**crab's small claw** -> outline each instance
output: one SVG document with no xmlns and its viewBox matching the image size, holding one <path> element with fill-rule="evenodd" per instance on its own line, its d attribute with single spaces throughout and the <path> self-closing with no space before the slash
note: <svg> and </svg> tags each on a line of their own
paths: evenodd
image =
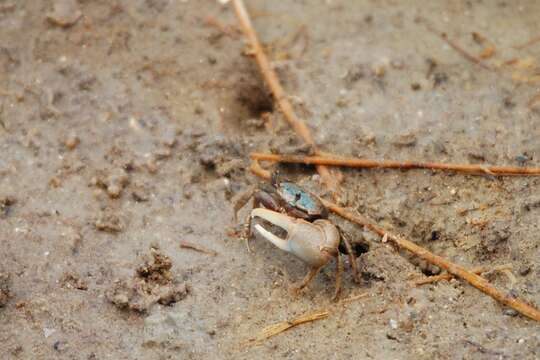
<svg viewBox="0 0 540 360">
<path fill-rule="evenodd" d="M 312 223 L 263 208 L 257 208 L 251 211 L 251 218 L 261 218 L 274 225 L 279 227 L 287 232 L 286 238 L 280 238 L 265 228 L 260 224 L 255 224 L 255 229 L 259 234 L 282 250 L 289 252 L 302 260 L 313 268 L 319 268 L 329 262 L 333 257 L 337 256 L 340 239 L 340 233 L 336 226 L 327 220 L 318 220 Z"/>
</svg>

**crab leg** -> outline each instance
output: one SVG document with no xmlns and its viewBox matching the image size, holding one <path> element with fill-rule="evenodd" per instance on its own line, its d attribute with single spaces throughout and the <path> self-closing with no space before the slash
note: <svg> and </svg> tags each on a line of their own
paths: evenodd
<svg viewBox="0 0 540 360">
<path fill-rule="evenodd" d="M 241 239 L 244 239 L 248 252 L 251 253 L 252 251 L 249 242 L 251 235 L 251 221 L 252 219 L 250 215 L 248 215 L 244 223 L 243 231 L 242 232 Z"/>
<path fill-rule="evenodd" d="M 360 276 L 353 249 L 349 238 L 343 230 L 340 231 L 342 239 L 342 240 L 347 250 L 349 261 L 353 270 L 353 276 L 356 282 L 356 283 L 360 284 L 361 282 Z"/>
<path fill-rule="evenodd" d="M 341 256 L 338 251 L 337 260 L 336 270 L 335 291 L 333 299 L 334 301 L 338 301 L 341 291 L 341 282 L 343 269 L 343 265 L 342 261 Z"/>
<path fill-rule="evenodd" d="M 246 204 L 253 196 L 256 190 L 256 188 L 254 187 L 250 187 L 238 197 L 234 203 L 233 212 L 234 221 L 236 222 L 237 220 L 238 213 L 241 208 L 246 205 Z"/>
<path fill-rule="evenodd" d="M 292 290 L 297 293 L 298 293 L 308 285 L 314 278 L 318 273 L 322 267 L 319 267 L 315 268 L 311 268 L 308 273 L 299 285 L 295 285 Z"/>
</svg>

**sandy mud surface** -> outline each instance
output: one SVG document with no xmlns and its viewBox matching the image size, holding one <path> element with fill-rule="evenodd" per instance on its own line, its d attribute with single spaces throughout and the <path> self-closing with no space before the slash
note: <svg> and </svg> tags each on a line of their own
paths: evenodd
<svg viewBox="0 0 540 360">
<path fill-rule="evenodd" d="M 342 298 L 369 294 L 353 302 L 332 303 L 335 264 L 329 265 L 300 297 L 292 296 L 288 288 L 307 273 L 306 265 L 260 238 L 252 239 L 253 254 L 236 235 L 243 226 L 233 220 L 233 198 L 258 181 L 248 170 L 251 151 L 309 152 L 287 126 L 264 85 L 246 47 L 232 9 L 210 0 L 78 0 L 32 1 L 0 0 L 0 358 L 7 359 L 532 359 L 540 358 L 540 332 L 538 324 L 504 307 L 467 284 L 456 280 L 416 287 L 413 281 L 441 270 L 398 251 L 363 229 L 331 216 L 359 244 L 370 244 L 357 258 L 363 281 L 356 285 L 346 262 Z M 265 1 L 247 1 L 256 28 L 300 116 L 304 117 L 324 152 L 381 159 L 540 166 L 540 104 L 534 102 L 538 89 L 540 42 L 525 44 L 540 35 L 540 1 Z M 540 178 L 498 178 L 423 171 L 344 170 L 342 205 L 358 210 L 389 230 L 404 235 L 432 251 L 467 267 L 512 264 L 512 273 L 493 272 L 484 275 L 499 288 L 538 307 L 540 303 Z M 268 325 L 319 310 L 329 310 L 327 318 L 295 328 L 257 344 L 249 341 Z M 327 195 L 314 170 L 310 167 L 292 166 L 280 168 L 290 178 L 316 194 Z M 492 67 L 489 71 L 461 56 L 428 27 L 438 30 Z M 207 249 L 203 252 L 180 246 L 182 241 Z M 242 220 L 250 210 L 248 206 L 239 213 Z"/>
</svg>

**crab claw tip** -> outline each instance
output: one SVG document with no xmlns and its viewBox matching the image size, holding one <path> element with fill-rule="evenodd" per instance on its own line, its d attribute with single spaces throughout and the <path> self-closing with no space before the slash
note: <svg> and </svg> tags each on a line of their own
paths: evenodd
<svg viewBox="0 0 540 360">
<path fill-rule="evenodd" d="M 251 211 L 251 218 L 259 217 L 271 223 L 272 224 L 277 226 L 288 232 L 292 229 L 292 227 L 295 223 L 293 219 L 286 215 L 266 209 L 262 208 L 257 208 Z"/>
<path fill-rule="evenodd" d="M 280 238 L 267 230 L 259 224 L 255 224 L 255 230 L 262 236 L 267 240 L 271 242 L 276 246 L 282 250 L 287 251 L 289 252 L 290 250 L 289 242 L 287 240 L 283 239 Z"/>
</svg>

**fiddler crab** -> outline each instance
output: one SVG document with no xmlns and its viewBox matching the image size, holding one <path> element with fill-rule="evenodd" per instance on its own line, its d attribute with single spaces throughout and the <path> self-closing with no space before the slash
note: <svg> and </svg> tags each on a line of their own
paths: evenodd
<svg viewBox="0 0 540 360">
<path fill-rule="evenodd" d="M 360 279 L 355 257 L 351 243 L 343 231 L 328 219 L 328 211 L 319 198 L 301 187 L 289 181 L 281 179 L 278 173 L 274 172 L 271 177 L 271 187 L 267 186 L 246 192 L 237 202 L 234 207 L 235 215 L 252 197 L 254 201 L 253 208 L 247 219 L 244 235 L 248 249 L 252 230 L 251 223 L 254 218 L 260 218 L 286 232 L 285 236 L 281 237 L 274 234 L 258 223 L 253 226 L 256 232 L 279 248 L 292 254 L 307 264 L 310 268 L 309 272 L 299 284 L 292 288 L 297 293 L 306 287 L 314 278 L 320 270 L 335 257 L 337 261 L 336 274 L 336 283 L 334 299 L 338 299 L 341 289 L 341 274 L 343 269 L 341 253 L 345 253 L 348 255 L 356 282 L 360 282 Z"/>
</svg>

